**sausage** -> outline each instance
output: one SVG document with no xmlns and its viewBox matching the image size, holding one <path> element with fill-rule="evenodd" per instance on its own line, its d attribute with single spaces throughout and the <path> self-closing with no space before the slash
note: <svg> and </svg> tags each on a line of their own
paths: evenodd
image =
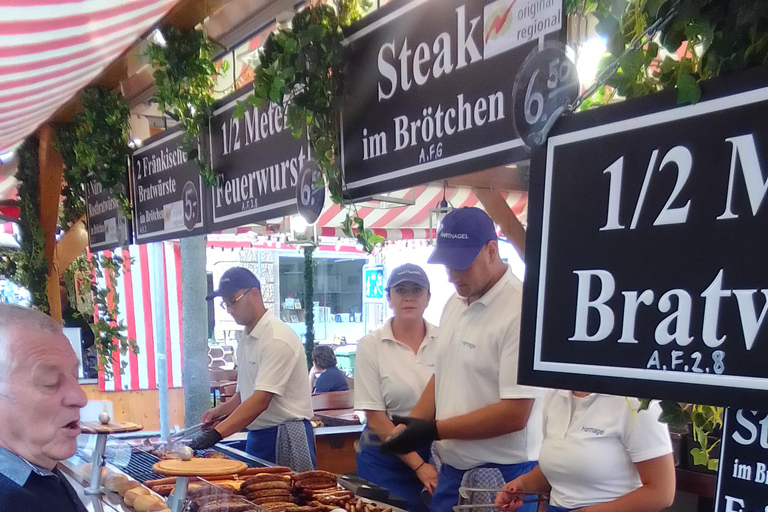
<svg viewBox="0 0 768 512">
<path fill-rule="evenodd" d="M 243 475 L 252 475 L 266 473 L 291 473 L 292 471 L 289 467 L 281 466 L 273 466 L 271 467 L 267 467 L 249 468 L 240 474 Z"/>
<path fill-rule="evenodd" d="M 259 475 L 252 476 L 244 480 L 240 488 L 244 488 L 256 483 L 268 482 L 272 482 L 276 481 L 290 483 L 290 475 L 268 474 L 257 474 Z"/>
<path fill-rule="evenodd" d="M 299 481 L 310 478 L 321 478 L 330 479 L 336 481 L 337 475 L 326 471 L 318 470 L 311 470 L 313 471 L 308 471 L 294 475 L 294 480 Z"/>
<path fill-rule="evenodd" d="M 281 489 L 290 490 L 291 488 L 290 483 L 283 481 L 268 481 L 266 482 L 259 482 L 253 483 L 246 485 L 241 486 L 245 493 L 249 493 L 265 489 Z"/>
<path fill-rule="evenodd" d="M 151 488 L 158 485 L 176 484 L 176 477 L 169 477 L 153 480 L 148 480 L 143 484 Z"/>
</svg>

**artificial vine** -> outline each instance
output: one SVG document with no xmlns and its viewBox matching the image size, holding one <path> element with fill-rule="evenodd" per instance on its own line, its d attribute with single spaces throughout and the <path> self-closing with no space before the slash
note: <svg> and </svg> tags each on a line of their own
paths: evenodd
<svg viewBox="0 0 768 512">
<path fill-rule="evenodd" d="M 310 370 L 313 364 L 312 359 L 315 344 L 314 319 L 314 278 L 315 262 L 313 259 L 314 246 L 304 246 L 304 289 L 305 321 L 306 330 L 305 341 L 305 348 L 308 366 Z"/>
<path fill-rule="evenodd" d="M 343 87 L 343 28 L 360 19 L 371 6 L 370 0 L 338 0 L 332 4 L 315 1 L 295 14 L 290 28 L 280 29 L 271 33 L 259 55 L 259 66 L 255 73 L 253 85 L 254 93 L 247 98 L 247 102 L 256 107 L 271 102 L 283 107 L 286 113 L 286 124 L 299 139 L 306 129 L 315 159 L 324 174 L 334 204 L 346 204 L 342 173 L 338 163 L 339 113 Z M 353 203 L 342 228 L 347 236 L 357 239 L 367 252 L 372 252 L 376 244 L 385 240 L 365 227 L 364 221 L 357 213 Z M 233 115 L 240 118 L 244 115 L 246 105 L 241 101 Z"/>
<path fill-rule="evenodd" d="M 721 0 L 566 0 L 566 7 L 569 13 L 581 14 L 592 13 L 598 18 L 597 32 L 607 38 L 607 55 L 600 65 L 602 69 L 621 57 L 619 71 L 606 82 L 619 96 L 631 98 L 667 89 L 677 89 L 679 103 L 695 103 L 700 99 L 701 93 L 698 82 L 743 69 L 768 63 L 768 3 L 749 0 L 736 0 L 725 2 Z M 676 10 L 670 21 L 662 27 L 658 38 L 624 55 L 629 42 L 658 20 L 666 17 L 672 8 Z M 612 94 L 603 91 L 604 98 L 609 99 Z M 676 54 L 682 49 L 682 56 L 678 59 Z"/>
<path fill-rule="evenodd" d="M 129 350 L 134 354 L 138 354 L 139 350 L 135 340 L 127 337 L 127 328 L 119 319 L 119 312 L 118 308 L 119 298 L 116 291 L 117 279 L 124 270 L 124 261 L 122 257 L 115 255 L 110 257 L 100 253 L 99 257 L 92 255 L 89 261 L 89 278 L 92 284 L 94 304 L 98 311 L 98 316 L 92 327 L 94 332 L 99 369 L 104 371 L 105 378 L 110 379 L 114 377 L 113 358 L 114 352 L 118 352 L 122 355 L 126 355 Z M 120 366 L 116 371 L 122 376 L 128 363 L 123 359 Z M 99 288 L 96 284 L 100 278 L 105 278 L 106 288 Z"/>
<path fill-rule="evenodd" d="M 112 189 L 125 217 L 131 218 L 132 210 L 125 188 L 127 173 L 127 164 L 130 153 L 128 142 L 130 129 L 129 122 L 130 113 L 126 99 L 118 93 L 99 87 L 85 88 L 81 97 L 84 111 L 76 115 L 71 125 L 58 130 L 56 136 L 56 145 L 65 163 L 65 177 L 66 181 L 63 223 L 73 222 L 78 214 L 83 211 L 85 182 L 87 178 L 93 178 L 105 188 Z"/>
<path fill-rule="evenodd" d="M 206 186 L 215 186 L 218 182 L 218 176 L 212 169 L 205 145 L 199 145 L 204 154 L 198 154 L 198 136 L 202 128 L 208 125 L 212 106 L 214 102 L 213 91 L 218 73 L 211 59 L 213 54 L 213 44 L 202 31 L 194 30 L 181 32 L 171 25 L 162 29 L 165 44 L 151 43 L 145 52 L 155 70 L 153 75 L 158 92 L 156 98 L 159 108 L 181 124 L 184 132 L 180 146 L 188 155 L 190 159 L 197 159 L 199 171 Z M 228 65 L 225 61 L 220 72 L 226 72 Z"/>
<path fill-rule="evenodd" d="M 40 211 L 38 157 L 39 141 L 34 137 L 29 137 L 20 147 L 18 151 L 18 169 L 15 176 L 19 183 L 17 190 L 21 210 L 20 218 L 21 250 L 14 254 L 16 270 L 14 282 L 28 290 L 32 299 L 32 305 L 45 313 L 49 313 L 49 305 L 47 293 L 47 280 L 49 263 L 44 253 L 45 241 L 45 234 L 40 223 Z"/>
</svg>

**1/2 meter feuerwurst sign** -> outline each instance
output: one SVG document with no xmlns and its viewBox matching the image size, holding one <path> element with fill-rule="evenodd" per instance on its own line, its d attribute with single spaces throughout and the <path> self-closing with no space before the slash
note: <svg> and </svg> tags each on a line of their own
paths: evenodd
<svg viewBox="0 0 768 512">
<path fill-rule="evenodd" d="M 531 170 L 525 292 L 523 311 L 520 377 L 523 383 L 567 389 L 580 389 L 651 398 L 665 398 L 717 405 L 764 407 L 768 398 L 768 273 L 765 268 L 768 255 L 768 127 L 768 68 L 703 83 L 702 101 L 695 105 L 677 106 L 673 92 L 657 95 L 562 118 L 543 148 L 534 153 Z"/>
</svg>

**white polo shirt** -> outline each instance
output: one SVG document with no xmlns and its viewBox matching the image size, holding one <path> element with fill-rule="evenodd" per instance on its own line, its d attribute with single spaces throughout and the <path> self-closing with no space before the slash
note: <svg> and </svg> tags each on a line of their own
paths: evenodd
<svg viewBox="0 0 768 512">
<path fill-rule="evenodd" d="M 540 468 L 551 485 L 550 502 L 554 506 L 576 509 L 613 501 L 639 488 L 642 484 L 634 463 L 645 461 L 673 453 L 667 425 L 657 421 L 662 409 L 655 401 L 647 411 L 635 412 L 640 405 L 637 399 L 598 394 L 592 394 L 584 398 L 574 397 L 570 391 L 548 391 L 544 407 L 544 439 L 539 459 Z"/>
<path fill-rule="evenodd" d="M 271 427 L 295 420 L 310 419 L 313 414 L 310 391 L 307 379 L 308 369 L 304 347 L 295 332 L 268 310 L 250 333 L 241 337 L 237 349 L 238 373 L 237 388 L 243 403 L 256 391 L 264 391 L 274 394 L 269 407 L 247 427 L 250 431 Z"/>
<path fill-rule="evenodd" d="M 462 415 L 496 403 L 503 399 L 536 399 L 526 429 L 494 438 L 476 440 L 446 440 L 436 443 L 443 462 L 458 469 L 465 470 L 488 463 L 511 464 L 537 460 L 542 438 L 541 414 L 543 390 L 517 384 L 519 336 L 522 298 L 522 284 L 508 268 L 506 273 L 485 295 L 468 305 L 466 300 L 455 294 L 445 306 L 438 331 L 435 373 L 437 420 Z"/>
<path fill-rule="evenodd" d="M 355 390 L 355 409 L 364 410 L 385 411 L 389 415 L 408 415 L 419 399 L 434 370 L 436 327 L 426 322 L 426 335 L 416 354 L 409 347 L 395 339 L 392 330 L 392 318 L 380 328 L 363 337 L 359 342 L 355 358 Z"/>
</svg>

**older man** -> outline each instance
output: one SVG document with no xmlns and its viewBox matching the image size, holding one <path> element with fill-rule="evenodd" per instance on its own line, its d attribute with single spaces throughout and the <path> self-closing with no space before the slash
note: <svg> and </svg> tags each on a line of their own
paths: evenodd
<svg viewBox="0 0 768 512">
<path fill-rule="evenodd" d="M 409 418 L 394 418 L 408 426 L 398 435 L 384 444 L 381 449 L 404 454 L 427 442 L 439 439 L 437 447 L 442 463 L 430 510 L 442 512 L 457 504 L 459 487 L 489 471 L 467 473 L 474 469 L 494 470 L 507 482 L 534 469 L 542 439 L 541 390 L 517 385 L 519 331 L 523 286 L 500 257 L 495 225 L 486 213 L 477 208 L 459 208 L 444 217 L 430 262 L 444 265 L 457 292 L 444 307 L 437 338 L 435 372 Z M 537 505 L 529 503 L 519 510 L 533 512 Z"/>
<path fill-rule="evenodd" d="M 88 399 L 78 383 L 78 359 L 60 325 L 49 317 L 37 311 L 0 303 L 0 509 L 4 512 L 85 512 L 85 508 L 56 466 L 58 461 L 66 459 L 75 454 L 77 448 L 76 437 L 80 433 L 79 422 L 80 409 L 86 405 Z"/>
<path fill-rule="evenodd" d="M 235 267 L 225 271 L 219 283 L 220 288 L 205 298 L 222 297 L 222 304 L 237 323 L 245 328 L 237 348 L 238 374 L 236 394 L 230 400 L 204 413 L 202 420 L 211 429 L 204 432 L 189 445 L 196 449 L 206 448 L 244 428 L 248 429 L 246 452 L 271 462 L 290 467 L 296 471 L 305 471 L 315 468 L 314 433 L 309 419 L 313 416 L 310 391 L 307 381 L 308 370 L 305 350 L 298 336 L 283 322 L 265 307 L 261 294 L 261 285 L 257 277 L 246 268 Z M 223 417 L 227 418 L 217 424 L 217 420 Z"/>
</svg>

